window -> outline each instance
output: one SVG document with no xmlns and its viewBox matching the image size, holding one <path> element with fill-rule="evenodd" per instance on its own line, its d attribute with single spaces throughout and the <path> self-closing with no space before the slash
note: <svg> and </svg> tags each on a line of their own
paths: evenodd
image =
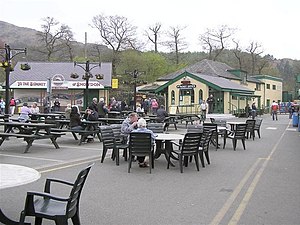
<svg viewBox="0 0 300 225">
<path fill-rule="evenodd" d="M 268 89 L 270 89 L 270 84 L 267 84 L 266 87 Z"/>
<path fill-rule="evenodd" d="M 203 100 L 203 91 L 201 88 L 199 91 L 199 104 L 201 104 Z"/>
<path fill-rule="evenodd" d="M 232 96 L 232 100 L 237 100 L 237 96 Z"/>
<path fill-rule="evenodd" d="M 261 91 L 261 84 L 258 84 L 257 82 L 256 87 L 256 91 Z"/>
<path fill-rule="evenodd" d="M 171 105 L 175 105 L 175 92 L 173 89 L 171 92 Z"/>
<path fill-rule="evenodd" d="M 272 85 L 272 90 L 276 90 L 276 85 Z"/>
</svg>

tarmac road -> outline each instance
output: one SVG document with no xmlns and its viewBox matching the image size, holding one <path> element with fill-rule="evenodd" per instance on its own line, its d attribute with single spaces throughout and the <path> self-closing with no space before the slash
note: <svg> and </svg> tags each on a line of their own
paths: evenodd
<svg viewBox="0 0 300 225">
<path fill-rule="evenodd" d="M 300 132 L 291 126 L 288 115 L 279 115 L 279 121 L 272 121 L 269 115 L 264 115 L 261 129 L 262 139 L 257 138 L 246 141 L 246 151 L 238 141 L 237 150 L 233 151 L 232 143 L 228 140 L 225 149 L 220 149 L 216 151 L 213 145 L 210 149 L 211 164 L 197 172 L 194 163 L 190 163 L 182 175 L 175 160 L 175 168 L 166 169 L 167 164 L 165 158 L 161 157 L 155 161 L 155 168 L 150 175 L 148 168 L 140 168 L 134 163 L 130 174 L 127 173 L 127 164 L 122 158 L 118 167 L 108 156 L 102 165 L 99 160 L 102 150 L 102 144 L 97 141 L 79 147 L 70 134 L 57 140 L 61 149 L 55 149 L 52 144 L 44 140 L 34 142 L 30 153 L 22 154 L 26 144 L 16 139 L 4 142 L 0 149 L 0 162 L 28 166 L 36 169 L 41 172 L 41 178 L 36 182 L 16 187 L 0 190 L 0 205 L 3 212 L 11 218 L 18 220 L 19 214 L 23 208 L 26 192 L 30 190 L 42 192 L 45 178 L 50 177 L 56 177 L 73 181 L 79 171 L 90 162 L 96 162 L 90 173 L 82 194 L 80 212 L 82 225 L 95 225 L 104 224 L 119 225 L 157 224 L 162 225 L 231 224 L 256 225 L 260 224 L 271 225 L 300 225 L 300 219 L 300 167 L 299 163 L 300 155 Z M 53 191 L 61 196 L 68 193 L 68 191 L 54 186 Z M 171 128 L 168 132 L 185 133 L 184 125 L 179 130 L 175 131 Z M 48 220 L 42 224 L 55 224 Z M 243 118 L 238 118 L 234 121 L 243 121 Z"/>
</svg>

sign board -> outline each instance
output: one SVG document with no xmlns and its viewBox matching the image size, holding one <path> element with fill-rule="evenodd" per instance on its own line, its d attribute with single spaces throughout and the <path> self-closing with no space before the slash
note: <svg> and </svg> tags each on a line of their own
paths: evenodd
<svg viewBox="0 0 300 225">
<path fill-rule="evenodd" d="M 194 84 L 182 84 L 175 86 L 180 89 L 192 89 L 196 88 L 196 85 Z"/>
<path fill-rule="evenodd" d="M 117 89 L 118 87 L 118 79 L 112 79 L 112 87 L 113 89 Z"/>
<path fill-rule="evenodd" d="M 17 89 L 47 89 L 47 81 L 15 81 L 14 83 L 10 85 L 10 88 Z M 54 82 L 54 84 L 52 81 L 51 87 L 52 91 L 54 89 L 85 89 L 86 83 L 85 81 L 64 81 L 58 85 Z M 98 81 L 89 81 L 89 89 L 102 89 L 105 87 Z"/>
</svg>

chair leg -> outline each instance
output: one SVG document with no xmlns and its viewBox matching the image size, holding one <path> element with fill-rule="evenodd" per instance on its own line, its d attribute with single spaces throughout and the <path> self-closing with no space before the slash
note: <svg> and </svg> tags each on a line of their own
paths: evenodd
<svg viewBox="0 0 300 225">
<path fill-rule="evenodd" d="M 132 162 L 132 155 L 133 154 L 129 153 L 128 166 L 128 173 L 130 173 L 130 170 Z"/>
<path fill-rule="evenodd" d="M 104 147 L 103 150 L 101 160 L 101 162 L 102 164 L 104 160 L 107 152 L 107 148 Z"/>
<path fill-rule="evenodd" d="M 260 134 L 260 130 L 257 130 L 257 131 L 259 138 L 261 138 Z"/>
<path fill-rule="evenodd" d="M 180 172 L 183 173 L 183 165 L 182 158 L 183 158 L 181 154 L 178 155 L 179 159 Z"/>
<path fill-rule="evenodd" d="M 55 224 L 58 225 L 68 225 L 67 218 L 63 217 L 59 217 L 55 219 Z M 76 225 L 78 224 L 73 224 Z"/>
<path fill-rule="evenodd" d="M 80 225 L 80 220 L 79 215 L 77 210 L 77 213 L 71 218 L 73 223 L 73 225 Z"/>
<path fill-rule="evenodd" d="M 119 165 L 119 150 L 117 147 L 115 150 L 116 164 L 118 167 Z"/>
<path fill-rule="evenodd" d="M 199 155 L 201 163 L 203 168 L 205 168 L 204 158 L 203 153 L 203 151 L 199 151 Z"/>
<path fill-rule="evenodd" d="M 242 139 L 242 142 L 244 150 L 246 150 L 245 145 L 245 139 Z"/>
<path fill-rule="evenodd" d="M 223 150 L 225 148 L 226 142 L 226 138 L 224 136 L 223 143 Z"/>
<path fill-rule="evenodd" d="M 170 163 L 170 154 L 168 154 L 167 160 L 168 164 L 167 165 L 167 169 L 169 169 Z"/>
<path fill-rule="evenodd" d="M 205 156 L 208 164 L 210 164 L 210 160 L 208 151 L 204 151 Z"/>
<path fill-rule="evenodd" d="M 198 154 L 195 154 L 194 156 L 197 169 L 198 172 L 199 170 L 199 161 Z"/>
<path fill-rule="evenodd" d="M 42 223 L 42 218 L 38 217 L 35 217 L 35 225 L 41 225 Z"/>
<path fill-rule="evenodd" d="M 236 150 L 237 140 L 236 139 L 232 139 L 234 150 Z"/>
</svg>

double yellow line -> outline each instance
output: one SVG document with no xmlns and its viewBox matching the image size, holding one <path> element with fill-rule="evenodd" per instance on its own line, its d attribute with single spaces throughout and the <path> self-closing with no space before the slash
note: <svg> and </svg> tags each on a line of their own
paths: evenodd
<svg viewBox="0 0 300 225">
<path fill-rule="evenodd" d="M 264 162 L 256 173 L 254 177 L 238 207 L 228 224 L 229 225 L 234 225 L 238 224 L 239 221 L 250 200 L 255 189 L 260 179 L 262 174 L 267 166 L 268 163 L 278 146 L 285 134 L 286 130 L 290 125 L 290 122 L 289 124 L 276 143 L 272 149 L 270 153 L 267 158 L 258 158 L 256 161 L 248 171 L 246 174 L 222 207 L 217 214 L 209 224 L 210 225 L 216 225 L 220 224 L 222 220 L 228 211 L 231 207 L 233 203 L 242 190 L 246 183 L 254 172 L 255 171 L 256 171 L 259 164 L 263 159 L 265 161 Z"/>
</svg>

